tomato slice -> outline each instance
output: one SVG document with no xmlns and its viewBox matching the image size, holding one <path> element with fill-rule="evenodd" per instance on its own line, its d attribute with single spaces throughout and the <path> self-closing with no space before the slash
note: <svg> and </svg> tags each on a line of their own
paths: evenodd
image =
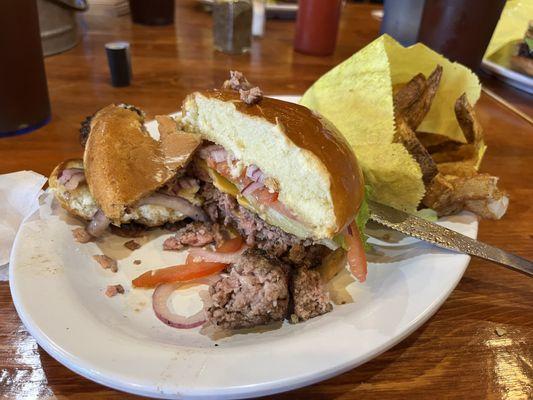
<svg viewBox="0 0 533 400">
<path fill-rule="evenodd" d="M 356 224 L 353 222 L 347 227 L 347 233 L 344 234 L 345 241 L 348 249 L 347 253 L 347 257 L 350 270 L 353 276 L 357 278 L 359 282 L 363 282 L 366 280 L 367 272 L 367 263 L 366 256 L 363 244 L 361 240 L 360 234 Z"/>
<path fill-rule="evenodd" d="M 226 264 L 214 263 L 195 263 L 193 264 L 177 265 L 150 271 L 144 273 L 132 281 L 133 286 L 138 287 L 151 288 L 163 283 L 168 283 L 182 281 L 187 281 L 211 275 L 221 271 L 226 267 Z"/>
<path fill-rule="evenodd" d="M 159 269 L 148 271 L 136 278 L 132 282 L 133 286 L 138 287 L 150 288 L 162 283 L 166 283 L 187 281 L 211 275 L 219 272 L 226 268 L 227 264 L 207 262 L 193 262 L 188 256 L 185 265 L 177 265 Z M 241 237 L 236 237 L 222 243 L 215 251 L 225 253 L 231 253 L 239 250 L 243 246 L 243 241 Z"/>
</svg>

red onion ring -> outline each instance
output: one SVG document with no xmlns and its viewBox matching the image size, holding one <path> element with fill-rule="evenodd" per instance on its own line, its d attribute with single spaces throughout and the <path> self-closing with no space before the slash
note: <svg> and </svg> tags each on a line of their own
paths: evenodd
<svg viewBox="0 0 533 400">
<path fill-rule="evenodd" d="M 193 205 L 185 199 L 179 197 L 171 196 L 159 193 L 155 193 L 139 201 L 138 206 L 145 205 L 157 205 L 172 209 L 180 212 L 188 216 L 197 221 L 207 221 L 207 216 L 203 210 L 199 207 Z"/>
<path fill-rule="evenodd" d="M 99 236 L 106 230 L 110 223 L 110 220 L 106 216 L 100 208 L 95 214 L 90 222 L 87 227 L 86 230 L 89 234 L 95 237 Z"/>
<path fill-rule="evenodd" d="M 244 195 L 248 195 L 251 194 L 258 189 L 263 187 L 264 186 L 262 183 L 258 182 L 253 182 L 251 183 L 243 189 L 241 193 Z"/>
<path fill-rule="evenodd" d="M 225 149 L 221 146 L 213 144 L 202 148 L 201 150 L 200 148 L 199 154 L 200 158 L 205 159 L 209 158 L 209 157 L 213 151 L 222 150 L 224 150 Z"/>
<path fill-rule="evenodd" d="M 79 173 L 84 174 L 84 169 L 80 168 L 67 168 L 62 171 L 61 172 L 59 176 L 58 181 L 60 184 L 65 185 L 73 176 L 74 175 Z"/>
<path fill-rule="evenodd" d="M 252 164 L 248 166 L 246 172 L 246 176 L 250 178 L 253 178 L 254 174 L 255 173 L 260 169 L 255 165 Z"/>
<path fill-rule="evenodd" d="M 154 312 L 157 318 L 165 324 L 178 329 L 191 329 L 203 325 L 206 320 L 204 312 L 205 305 L 202 309 L 192 316 L 187 317 L 175 313 L 170 310 L 168 306 L 168 300 L 174 291 L 186 284 L 192 284 L 190 283 L 211 285 L 220 279 L 220 275 L 215 275 L 206 277 L 193 281 L 178 283 L 170 283 L 158 285 L 154 291 L 152 297 L 152 304 Z M 204 300 L 201 296 L 203 302 Z"/>
<path fill-rule="evenodd" d="M 76 189 L 81 182 L 85 181 L 85 176 L 83 172 L 77 172 L 73 174 L 72 175 L 68 181 L 64 183 L 64 186 L 68 191 Z"/>
<path fill-rule="evenodd" d="M 217 163 L 221 162 L 226 161 L 227 157 L 227 152 L 226 150 L 222 148 L 223 149 L 218 149 L 211 152 L 210 156 L 214 162 L 215 161 Z"/>
<path fill-rule="evenodd" d="M 226 264 L 234 264 L 240 261 L 242 255 L 247 248 L 247 246 L 243 246 L 240 250 L 232 253 L 225 253 L 217 252 L 206 250 L 202 248 L 190 248 L 188 252 L 190 256 L 195 262 L 199 261 L 219 263 Z"/>
</svg>

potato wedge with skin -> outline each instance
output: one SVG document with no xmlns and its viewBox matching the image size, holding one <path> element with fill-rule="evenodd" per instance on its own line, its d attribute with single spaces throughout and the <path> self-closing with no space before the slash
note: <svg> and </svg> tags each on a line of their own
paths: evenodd
<svg viewBox="0 0 533 400">
<path fill-rule="evenodd" d="M 431 156 L 418 139 L 415 134 L 402 117 L 398 116 L 396 123 L 396 127 L 395 142 L 403 144 L 404 146 L 417 162 L 420 166 L 422 173 L 422 178 L 425 185 L 428 185 L 438 172 L 437 167 Z"/>
<path fill-rule="evenodd" d="M 467 143 L 477 143 L 482 140 L 482 130 L 481 126 L 477 120 L 473 107 L 469 103 L 465 93 L 463 93 L 457 100 L 455 104 L 455 112 L 457 120 L 466 139 Z"/>
<path fill-rule="evenodd" d="M 438 88 L 442 74 L 442 68 L 439 64 L 427 79 L 423 74 L 418 74 L 403 86 L 395 91 L 393 100 L 396 117 L 400 115 L 411 129 L 416 130 L 424 118 L 428 113 Z"/>
<path fill-rule="evenodd" d="M 440 215 L 447 215 L 465 210 L 471 211 L 484 218 L 491 219 L 498 219 L 502 217 L 506 211 L 509 202 L 507 194 L 497 187 L 498 182 L 498 178 L 487 174 L 481 174 L 477 173 L 471 176 L 462 176 L 444 175 L 439 173 L 432 181 L 423 200 L 424 205 L 435 210 Z"/>
<path fill-rule="evenodd" d="M 441 163 L 437 165 L 439 172 L 444 175 L 450 175 L 462 177 L 472 177 L 478 173 L 473 162 L 469 160 L 464 161 L 460 161 L 448 162 Z"/>
<path fill-rule="evenodd" d="M 483 140 L 481 127 L 477 120 L 473 109 L 468 102 L 465 93 L 457 99 L 455 106 L 455 112 L 457 120 L 464 134 L 467 144 L 456 141 L 450 140 L 445 136 L 431 133 L 421 132 L 417 132 L 416 136 L 431 155 L 433 159 L 437 164 L 454 162 L 459 161 L 468 161 L 472 164 L 477 166 L 481 158 L 485 146 Z"/>
</svg>

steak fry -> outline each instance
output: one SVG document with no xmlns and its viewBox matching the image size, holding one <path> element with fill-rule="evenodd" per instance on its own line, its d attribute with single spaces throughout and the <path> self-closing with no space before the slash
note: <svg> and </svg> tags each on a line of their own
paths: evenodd
<svg viewBox="0 0 533 400">
<path fill-rule="evenodd" d="M 396 125 L 396 129 L 394 142 L 403 144 L 408 151 L 421 167 L 423 183 L 427 186 L 436 175 L 438 171 L 436 164 L 427 150 L 418 139 L 414 131 L 420 124 L 431 107 L 431 103 L 436 93 L 442 74 L 442 67 L 438 65 L 427 80 L 423 74 L 418 74 L 405 84 L 395 90 L 393 99 L 394 105 Z"/>
<path fill-rule="evenodd" d="M 443 135 L 431 133 L 421 132 L 416 133 L 417 137 L 432 156 L 433 160 L 438 164 L 460 161 L 468 161 L 474 165 L 478 164 L 479 155 L 481 148 L 484 144 L 481 126 L 478 122 L 473 109 L 469 102 L 464 92 L 457 100 L 455 104 L 455 115 L 467 142 L 466 144 L 450 139 Z"/>
<path fill-rule="evenodd" d="M 416 75 L 415 77 L 395 91 L 393 98 L 395 114 L 401 116 L 412 130 L 416 130 L 428 112 L 438 88 L 442 74 L 442 68 L 439 64 L 427 79 L 421 73 Z"/>
<path fill-rule="evenodd" d="M 472 211 L 483 218 L 492 219 L 500 219 L 506 212 L 509 200 L 507 194 L 497 188 L 498 178 L 487 174 L 475 173 L 470 176 L 462 176 L 444 175 L 440 172 L 433 180 L 427 189 L 426 194 L 422 202 L 427 207 L 434 209 L 440 215 L 447 215 L 466 210 Z"/>
<path fill-rule="evenodd" d="M 413 157 L 421 167 L 423 181 L 426 187 L 436 175 L 438 172 L 437 166 L 431 156 L 417 138 L 416 135 L 401 116 L 397 116 L 396 123 L 395 142 L 403 144 L 407 150 Z"/>
</svg>

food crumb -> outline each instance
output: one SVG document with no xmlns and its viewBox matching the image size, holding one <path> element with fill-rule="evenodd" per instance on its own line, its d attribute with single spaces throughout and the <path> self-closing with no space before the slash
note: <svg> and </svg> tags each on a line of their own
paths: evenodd
<svg viewBox="0 0 533 400">
<path fill-rule="evenodd" d="M 105 255 L 93 255 L 93 259 L 100 264 L 100 266 L 104 269 L 109 269 L 113 272 L 116 273 L 118 270 L 117 261 Z"/>
<path fill-rule="evenodd" d="M 297 315 L 295 314 L 291 314 L 290 317 L 290 323 L 295 324 L 299 322 L 299 319 Z"/>
<path fill-rule="evenodd" d="M 117 295 L 118 294 L 124 294 L 125 291 L 122 285 L 118 284 L 116 285 L 108 285 L 106 289 L 105 294 L 108 297 L 113 297 Z"/>
<path fill-rule="evenodd" d="M 219 346 L 216 342 L 214 346 L 217 347 Z"/>
<path fill-rule="evenodd" d="M 133 240 L 130 240 L 126 242 L 125 241 L 124 246 L 127 248 L 132 251 L 140 248 L 141 246 L 137 241 Z"/>
<path fill-rule="evenodd" d="M 134 259 L 133 264 L 138 265 L 140 265 L 142 261 L 138 259 L 136 260 L 135 261 Z"/>
<path fill-rule="evenodd" d="M 75 240 L 80 243 L 86 243 L 90 242 L 93 238 L 85 229 L 85 228 L 80 227 L 72 230 L 72 233 Z"/>
<path fill-rule="evenodd" d="M 498 327 L 495 329 L 495 333 L 499 336 L 501 337 L 502 336 L 506 334 L 507 333 L 506 329 Z"/>
</svg>

